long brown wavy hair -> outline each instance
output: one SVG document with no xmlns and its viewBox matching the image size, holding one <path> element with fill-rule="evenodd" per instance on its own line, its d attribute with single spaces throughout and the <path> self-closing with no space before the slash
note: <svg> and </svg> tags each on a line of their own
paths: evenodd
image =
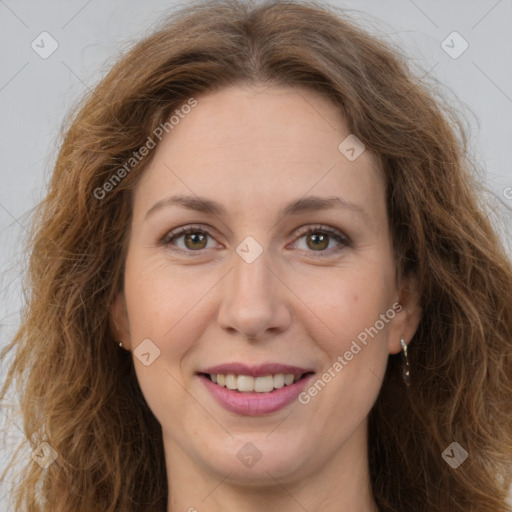
<svg viewBox="0 0 512 512">
<path fill-rule="evenodd" d="M 69 116 L 47 195 L 35 211 L 29 246 L 30 262 L 26 280 L 27 300 L 18 332 L 2 354 L 3 361 L 12 349 L 14 354 L 0 398 L 14 385 L 21 405 L 24 432 L 32 450 L 45 440 L 60 455 L 46 470 L 28 458 L 14 495 L 16 509 L 34 512 L 134 511 L 166 511 L 168 494 L 161 427 L 149 409 L 138 386 L 131 354 L 117 347 L 109 314 L 111 303 L 123 285 L 123 270 L 134 187 L 154 152 L 148 154 L 106 192 L 104 185 L 181 105 L 203 93 L 234 84 L 258 84 L 308 88 L 327 96 L 337 107 L 346 125 L 378 158 L 387 183 L 387 208 L 398 272 L 417 274 L 423 315 L 409 350 L 412 380 L 410 389 L 401 384 L 399 355 L 391 355 L 383 386 L 369 419 L 369 462 L 374 497 L 381 512 L 508 512 L 507 497 L 512 476 L 512 267 L 488 212 L 476 165 L 468 155 L 468 137 L 459 113 L 412 71 L 405 58 L 393 45 L 368 34 L 342 10 L 316 2 L 286 1 L 196 1 L 174 12 L 152 34 L 132 47 Z M 455 470 L 440 455 L 454 441 L 467 451 L 468 458 Z"/>
</svg>

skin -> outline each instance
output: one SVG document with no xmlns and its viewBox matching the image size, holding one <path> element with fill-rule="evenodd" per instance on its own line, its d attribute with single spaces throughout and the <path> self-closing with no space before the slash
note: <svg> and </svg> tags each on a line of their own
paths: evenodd
<svg viewBox="0 0 512 512">
<path fill-rule="evenodd" d="M 148 404 L 162 426 L 169 487 L 169 511 L 235 511 L 254 512 L 269 511 L 292 512 L 307 510 L 366 512 L 377 510 L 371 494 L 367 455 L 367 417 L 381 387 L 389 353 L 399 353 L 401 336 L 409 343 L 421 318 L 414 275 L 397 279 L 387 218 L 383 175 L 370 151 L 365 151 L 354 161 L 349 161 L 337 148 L 349 133 L 333 103 L 315 92 L 298 88 L 233 86 L 197 97 L 198 105 L 162 140 L 134 192 L 133 213 L 126 261 L 124 289 L 112 306 L 112 319 L 124 347 L 133 351 L 146 338 L 159 348 L 161 354 L 147 367 L 134 355 L 137 377 Z M 361 332 L 372 325 L 397 301 L 403 307 L 306 406 L 295 401 L 273 414 L 251 417 L 228 412 L 215 402 L 196 372 L 211 366 L 232 361 L 253 364 L 276 362 L 314 369 L 318 378 L 342 356 Z M 310 195 L 342 198 L 363 208 L 365 215 L 341 207 L 280 218 L 277 211 L 289 202 Z M 175 194 L 205 196 L 224 205 L 228 214 L 219 217 L 173 205 L 156 210 L 146 218 L 146 212 L 158 201 Z M 314 244 L 321 231 L 301 236 L 298 229 L 319 224 L 335 229 L 352 241 L 347 247 L 331 236 L 328 242 Z M 159 242 L 172 229 L 199 223 L 198 234 L 210 233 L 204 240 L 176 238 L 166 247 Z M 255 239 L 264 252 L 249 264 L 235 250 L 248 235 Z M 255 465 L 247 468 L 236 455 L 250 441 L 263 455 Z"/>
</svg>

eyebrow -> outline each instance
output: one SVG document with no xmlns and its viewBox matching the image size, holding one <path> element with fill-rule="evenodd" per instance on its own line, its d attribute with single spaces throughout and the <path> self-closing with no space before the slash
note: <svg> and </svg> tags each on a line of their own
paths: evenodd
<svg viewBox="0 0 512 512">
<path fill-rule="evenodd" d="M 367 212 L 360 206 L 354 203 L 348 201 L 340 197 L 330 197 L 308 196 L 294 201 L 283 207 L 278 214 L 278 218 L 332 209 L 344 209 L 368 217 Z M 190 210 L 221 217 L 227 215 L 227 211 L 225 207 L 216 201 L 203 197 L 197 196 L 175 195 L 163 199 L 158 201 L 146 212 L 145 219 L 159 210 L 173 205 L 177 205 Z"/>
</svg>

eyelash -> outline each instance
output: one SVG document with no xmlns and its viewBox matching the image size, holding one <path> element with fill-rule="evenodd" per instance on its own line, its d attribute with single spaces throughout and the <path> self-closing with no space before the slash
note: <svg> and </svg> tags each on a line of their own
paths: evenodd
<svg viewBox="0 0 512 512">
<path fill-rule="evenodd" d="M 319 225 L 312 226 L 300 229 L 296 240 L 310 234 L 325 234 L 330 236 L 340 243 L 341 247 L 320 251 L 309 251 L 307 252 L 319 253 L 314 257 L 324 257 L 331 256 L 333 252 L 337 252 L 345 247 L 349 247 L 352 245 L 350 239 L 337 230 L 331 228 L 327 226 Z M 192 233 L 203 233 L 212 238 L 214 238 L 208 230 L 198 225 L 197 226 L 181 227 L 169 232 L 162 238 L 160 244 L 174 252 L 179 252 L 189 257 L 193 257 L 197 255 L 202 255 L 204 251 L 209 249 L 192 250 L 170 248 L 172 242 L 185 235 Z"/>
</svg>

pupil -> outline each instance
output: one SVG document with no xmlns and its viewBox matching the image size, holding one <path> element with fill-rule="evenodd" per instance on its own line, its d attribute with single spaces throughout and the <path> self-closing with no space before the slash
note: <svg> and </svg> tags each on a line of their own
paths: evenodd
<svg viewBox="0 0 512 512">
<path fill-rule="evenodd" d="M 327 241 L 328 237 L 327 235 L 323 235 L 313 234 L 315 235 L 310 235 L 315 238 L 314 239 L 318 240 L 320 244 L 324 243 Z M 319 248 L 320 247 L 318 243 L 317 242 L 313 242 L 313 246 L 317 248 Z M 324 244 L 321 248 L 325 248 Z M 321 238 L 320 239 L 320 240 L 317 239 Z"/>
<path fill-rule="evenodd" d="M 198 240 L 196 239 L 203 239 L 199 241 L 204 241 L 204 235 L 195 233 L 191 234 L 190 233 L 187 237 L 187 241 L 192 241 L 192 245 L 193 244 L 197 243 Z"/>
</svg>

